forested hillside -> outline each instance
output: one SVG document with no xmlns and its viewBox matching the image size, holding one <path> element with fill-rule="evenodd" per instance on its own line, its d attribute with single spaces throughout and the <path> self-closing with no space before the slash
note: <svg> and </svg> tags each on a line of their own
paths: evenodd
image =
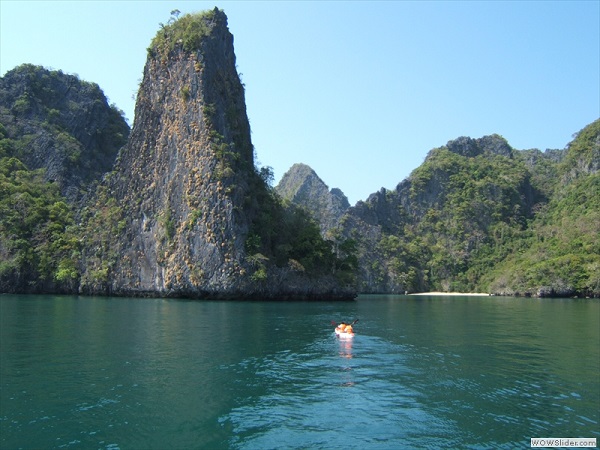
<svg viewBox="0 0 600 450">
<path fill-rule="evenodd" d="M 125 143 L 129 133 L 129 128 L 119 109 L 110 105 L 97 84 L 83 81 L 75 76 L 33 65 L 25 64 L 10 71 L 0 79 L 0 292 L 69 291 L 77 280 L 80 244 L 75 228 L 75 216 L 80 203 L 90 190 L 112 166 L 120 147 Z"/>
<path fill-rule="evenodd" d="M 541 205 L 530 222 L 521 242 L 522 250 L 511 252 L 491 270 L 482 277 L 481 286 L 489 286 L 489 291 L 507 294 L 528 294 L 565 296 L 574 295 L 600 296 L 600 172 L 600 119 L 579 132 L 566 151 L 564 160 L 556 165 L 556 177 L 547 179 L 551 195 L 548 202 Z"/>
<path fill-rule="evenodd" d="M 72 203 L 86 194 L 89 184 L 98 180 L 112 168 L 118 151 L 126 142 L 129 134 L 129 127 L 123 116 L 123 112 L 114 105 L 109 105 L 107 99 L 97 84 L 80 80 L 77 76 L 66 74 L 59 70 L 51 70 L 29 64 L 24 64 L 6 73 L 0 82 L 0 157 L 16 157 L 30 170 L 44 169 L 44 179 L 57 184 L 60 191 Z"/>
<path fill-rule="evenodd" d="M 516 151 L 500 136 L 494 135 L 478 139 L 460 138 L 430 152 L 424 163 L 393 191 L 382 190 L 350 209 L 340 223 L 345 235 L 357 240 L 360 250 L 359 290 L 363 292 L 478 291 L 508 295 L 564 296 L 569 295 L 600 296 L 599 181 L 598 176 L 600 122 L 596 121 L 578 133 L 566 150 Z"/>
</svg>

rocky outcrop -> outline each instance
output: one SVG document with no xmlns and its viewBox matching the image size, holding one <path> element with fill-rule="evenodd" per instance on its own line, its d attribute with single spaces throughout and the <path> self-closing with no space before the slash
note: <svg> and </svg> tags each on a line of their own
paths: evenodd
<svg viewBox="0 0 600 450">
<path fill-rule="evenodd" d="M 578 178 L 597 174 L 600 170 L 600 118 L 583 129 L 576 133 L 575 138 L 570 144 L 561 168 L 563 173 L 562 178 L 563 182 L 567 184 Z"/>
<path fill-rule="evenodd" d="M 598 170 L 600 158 L 600 121 L 596 121 L 580 131 L 565 150 L 515 150 L 498 134 L 477 139 L 461 137 L 430 151 L 425 161 L 393 190 L 381 189 L 349 209 L 339 221 L 342 236 L 356 240 L 358 253 L 358 288 L 360 293 L 399 293 L 430 290 L 487 291 L 498 295 L 551 296 L 599 296 L 598 249 L 598 197 L 591 194 L 599 189 Z M 306 199 L 312 194 L 304 192 Z"/>
<path fill-rule="evenodd" d="M 497 155 L 511 158 L 513 154 L 513 150 L 505 139 L 497 134 L 493 134 L 478 139 L 474 139 L 469 137 L 460 137 L 447 143 L 446 148 L 450 151 L 464 157 L 473 157 L 487 153 L 493 155 Z"/>
<path fill-rule="evenodd" d="M 340 219 L 350 206 L 347 198 L 340 189 L 336 188 L 329 190 L 328 186 L 322 181 L 312 168 L 304 164 L 297 163 L 293 165 L 284 175 L 278 184 L 275 188 L 276 192 L 283 198 L 292 202 L 297 205 L 302 207 L 309 211 L 318 222 L 322 233 L 326 236 L 328 231 L 337 226 Z"/>
<path fill-rule="evenodd" d="M 270 255 L 257 252 L 263 249 L 259 234 L 253 234 L 252 245 L 256 253 L 247 256 L 248 237 L 265 214 L 279 215 L 273 203 L 261 204 L 267 188 L 255 169 L 243 88 L 236 70 L 233 37 L 228 29 L 226 15 L 216 8 L 206 13 L 185 16 L 159 31 L 150 47 L 136 106 L 136 119 L 129 141 L 120 154 L 115 168 L 99 191 L 95 215 L 89 220 L 92 227 L 114 230 L 115 236 L 93 237 L 86 245 L 83 261 L 84 271 L 81 282 L 82 293 L 107 293 L 115 295 L 170 296 L 205 298 L 353 298 L 354 291 L 342 287 L 329 275 L 307 276 L 299 263 L 276 266 L 270 263 Z M 269 226 L 277 226 L 272 218 Z"/>
<path fill-rule="evenodd" d="M 531 217 L 534 205 L 545 197 L 532 185 L 530 173 L 524 167 L 523 159 L 498 134 L 475 139 L 464 137 L 451 141 L 445 146 L 430 151 L 425 162 L 393 190 L 382 189 L 350 208 L 339 221 L 343 236 L 356 240 L 359 260 L 358 286 L 361 293 L 400 293 L 435 289 L 447 290 L 461 273 L 467 270 L 483 244 L 490 240 L 489 232 L 501 222 L 512 222 L 519 228 Z M 311 198 L 310 193 L 304 192 L 304 198 Z"/>
<path fill-rule="evenodd" d="M 101 179 L 102 175 L 111 170 L 118 151 L 126 142 L 129 132 L 129 128 L 119 109 L 109 105 L 105 96 L 97 84 L 83 81 L 75 76 L 29 64 L 24 64 L 8 72 L 0 80 L 0 123 L 4 128 L 4 133 L 11 143 L 8 156 L 13 156 L 21 160 L 30 170 L 45 169 L 45 180 L 57 183 L 61 192 L 73 203 L 81 199 L 90 184 Z"/>
</svg>

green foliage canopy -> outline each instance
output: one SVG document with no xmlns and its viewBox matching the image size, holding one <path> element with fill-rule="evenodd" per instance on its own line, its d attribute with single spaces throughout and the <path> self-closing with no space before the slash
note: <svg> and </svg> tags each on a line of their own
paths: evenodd
<svg viewBox="0 0 600 450">
<path fill-rule="evenodd" d="M 73 212 L 60 194 L 56 185 L 44 181 L 43 170 L 30 171 L 17 159 L 13 157 L 0 158 L 0 235 L 2 239 L 0 245 L 0 285 L 7 291 L 35 291 L 55 285 L 67 287 L 74 285 L 79 275 L 77 267 L 79 252 L 79 242 L 74 227 Z"/>
<path fill-rule="evenodd" d="M 204 37 L 209 36 L 212 28 L 211 24 L 222 11 L 216 9 L 193 14 L 187 14 L 180 17 L 177 10 L 172 12 L 172 17 L 166 25 L 161 23 L 161 28 L 152 41 L 147 53 L 153 56 L 161 55 L 165 57 L 179 45 L 185 52 L 191 52 L 199 49 Z"/>
</svg>

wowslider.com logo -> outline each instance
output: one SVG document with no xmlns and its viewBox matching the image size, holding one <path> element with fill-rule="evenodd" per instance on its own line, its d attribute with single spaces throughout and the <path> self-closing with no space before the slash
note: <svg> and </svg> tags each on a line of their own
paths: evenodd
<svg viewBox="0 0 600 450">
<path fill-rule="evenodd" d="M 531 442 L 530 446 L 533 448 L 542 448 L 551 447 L 558 448 L 562 447 L 581 448 L 592 448 L 596 447 L 596 438 L 531 438 Z"/>
</svg>

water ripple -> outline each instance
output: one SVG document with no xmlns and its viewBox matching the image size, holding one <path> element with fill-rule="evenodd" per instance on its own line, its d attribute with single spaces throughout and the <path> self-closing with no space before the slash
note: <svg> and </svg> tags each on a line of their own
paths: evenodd
<svg viewBox="0 0 600 450">
<path fill-rule="evenodd" d="M 452 434 L 453 422 L 434 417 L 420 402 L 421 393 L 410 387 L 411 381 L 417 374 L 405 364 L 404 348 L 374 337 L 357 336 L 353 341 L 346 341 L 333 338 L 316 342 L 299 352 L 281 352 L 261 360 L 253 359 L 240 362 L 242 370 L 254 369 L 259 382 L 260 394 L 253 397 L 241 399 L 240 405 L 219 420 L 231 425 L 235 435 L 230 444 L 236 448 L 312 448 L 336 446 L 358 448 L 367 444 L 377 443 L 379 448 L 393 448 L 415 436 L 431 435 L 441 439 Z"/>
<path fill-rule="evenodd" d="M 290 448 L 394 449 L 399 448 L 520 448 L 528 446 L 530 437 L 549 435 L 599 437 L 600 305 L 597 301 L 549 301 L 484 298 L 421 299 L 398 296 L 360 298 L 355 302 L 186 302 L 152 299 L 3 296 L 0 302 L 0 448 L 96 448 L 123 449 L 208 448 L 212 450 Z M 361 317 L 354 340 L 341 340 L 334 337 L 330 319 Z"/>
</svg>

